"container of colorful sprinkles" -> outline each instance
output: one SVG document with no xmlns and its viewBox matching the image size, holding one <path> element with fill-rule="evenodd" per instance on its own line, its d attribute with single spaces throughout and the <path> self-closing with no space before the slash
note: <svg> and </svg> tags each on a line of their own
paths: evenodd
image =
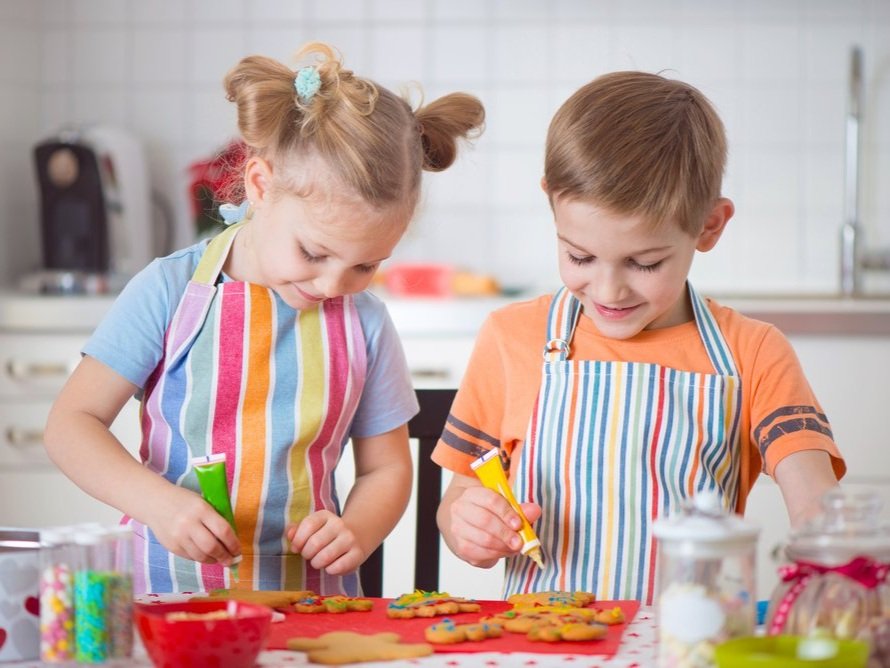
<svg viewBox="0 0 890 668">
<path fill-rule="evenodd" d="M 43 663 L 61 663 L 71 661 L 75 658 L 74 599 L 74 569 L 75 547 L 72 541 L 71 531 L 63 527 L 40 530 L 40 658 Z"/>
</svg>

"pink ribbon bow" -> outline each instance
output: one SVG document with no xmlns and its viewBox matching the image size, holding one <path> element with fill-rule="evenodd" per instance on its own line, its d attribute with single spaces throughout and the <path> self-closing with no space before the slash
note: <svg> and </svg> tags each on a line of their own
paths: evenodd
<svg viewBox="0 0 890 668">
<path fill-rule="evenodd" d="M 811 577 L 828 573 L 837 573 L 851 579 L 868 589 L 874 589 L 885 581 L 890 571 L 890 563 L 882 563 L 867 557 L 857 557 L 846 563 L 838 566 L 829 567 L 810 562 L 800 561 L 779 568 L 779 574 L 783 582 L 792 584 L 778 603 L 768 630 L 769 635 L 777 635 L 782 633 L 793 603 L 798 597 Z"/>
</svg>

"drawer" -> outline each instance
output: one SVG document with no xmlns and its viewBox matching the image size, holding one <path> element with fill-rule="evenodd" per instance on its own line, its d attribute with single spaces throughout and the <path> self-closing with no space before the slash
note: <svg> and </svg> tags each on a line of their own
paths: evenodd
<svg viewBox="0 0 890 668">
<path fill-rule="evenodd" d="M 122 516 L 121 512 L 95 499 L 79 488 L 61 473 L 53 468 L 18 472 L 14 475 L 5 474 L 0 485 L 0 525 L 36 528 L 90 522 L 99 522 L 105 524 L 116 524 Z"/>
<path fill-rule="evenodd" d="M 0 400 L 0 473 L 8 473 L 22 469 L 45 468 L 56 468 L 46 453 L 43 443 L 43 434 L 47 417 L 53 400 L 49 398 L 44 400 Z M 139 403 L 131 399 L 123 408 L 112 426 L 111 431 L 133 455 L 137 455 L 140 442 L 140 431 L 138 418 Z"/>
<path fill-rule="evenodd" d="M 402 342 L 414 386 L 418 388 L 442 389 L 455 388 L 459 386 L 474 345 L 474 339 L 470 337 L 403 337 Z"/>
<path fill-rule="evenodd" d="M 80 350 L 85 341 L 84 337 L 78 336 L 3 334 L 0 338 L 0 397 L 54 397 L 80 360 Z"/>
</svg>

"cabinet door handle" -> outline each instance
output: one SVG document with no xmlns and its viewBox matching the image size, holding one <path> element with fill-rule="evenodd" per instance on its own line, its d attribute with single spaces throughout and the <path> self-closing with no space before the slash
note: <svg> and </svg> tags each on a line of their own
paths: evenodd
<svg viewBox="0 0 890 668">
<path fill-rule="evenodd" d="M 415 368 L 410 370 L 411 376 L 417 379 L 432 380 L 445 380 L 449 379 L 451 375 L 448 369 L 434 368 Z"/>
<path fill-rule="evenodd" d="M 32 447 L 36 445 L 42 445 L 44 432 L 42 429 L 34 428 L 30 429 L 15 427 L 8 427 L 6 430 L 6 439 L 9 444 L 14 447 L 21 448 Z"/>
<path fill-rule="evenodd" d="M 29 362 L 11 359 L 7 361 L 6 367 L 7 375 L 14 380 L 25 380 L 52 377 L 67 377 L 71 370 L 68 364 L 59 362 Z"/>
</svg>

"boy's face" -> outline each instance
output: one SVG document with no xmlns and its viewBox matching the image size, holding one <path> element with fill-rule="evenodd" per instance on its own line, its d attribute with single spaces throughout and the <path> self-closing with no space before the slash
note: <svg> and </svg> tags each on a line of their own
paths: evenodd
<svg viewBox="0 0 890 668">
<path fill-rule="evenodd" d="M 582 304 L 584 315 L 590 318 L 603 335 L 617 339 L 629 339 L 644 330 L 665 328 L 693 320 L 693 314 L 687 298 L 686 280 L 699 239 L 684 232 L 677 225 L 665 224 L 655 229 L 644 218 L 614 214 L 589 202 L 556 197 L 553 206 L 558 241 L 560 274 L 565 285 Z"/>
</svg>

